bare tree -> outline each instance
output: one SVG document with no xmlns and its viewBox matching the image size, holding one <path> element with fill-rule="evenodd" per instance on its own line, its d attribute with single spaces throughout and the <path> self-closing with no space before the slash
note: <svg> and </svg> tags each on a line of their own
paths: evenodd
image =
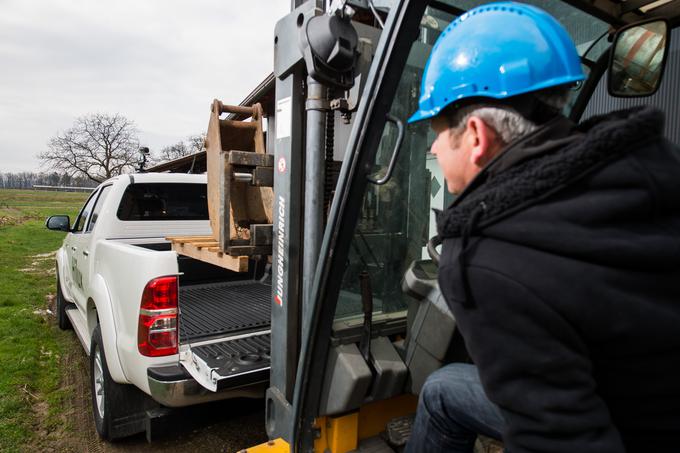
<svg viewBox="0 0 680 453">
<path fill-rule="evenodd" d="M 84 176 L 95 182 L 101 182 L 109 178 L 133 169 L 138 159 L 139 142 L 137 138 L 137 132 L 134 122 L 119 114 L 90 114 L 76 119 L 73 126 L 66 131 L 50 139 L 48 146 L 49 150 L 43 152 L 38 155 L 44 166 L 49 165 L 52 170 L 60 170 L 72 176 Z"/>
<path fill-rule="evenodd" d="M 184 142 L 180 141 L 172 145 L 167 146 L 161 149 L 160 153 L 159 162 L 165 162 L 174 160 L 185 156 L 191 153 L 188 148 Z"/>
<path fill-rule="evenodd" d="M 205 134 L 196 134 L 188 137 L 183 141 L 178 142 L 172 145 L 167 146 L 161 149 L 159 157 L 155 163 L 167 162 L 178 159 L 182 157 L 200 152 L 204 150 Z"/>
<path fill-rule="evenodd" d="M 195 153 L 200 152 L 205 150 L 205 145 L 206 133 L 197 134 L 187 137 L 186 142 L 190 150 L 190 153 Z"/>
</svg>

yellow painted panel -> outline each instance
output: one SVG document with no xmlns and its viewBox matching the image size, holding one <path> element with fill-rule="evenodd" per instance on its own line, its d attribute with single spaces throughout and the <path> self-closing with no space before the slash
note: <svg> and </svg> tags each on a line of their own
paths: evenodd
<svg viewBox="0 0 680 453">
<path fill-rule="evenodd" d="M 358 430 L 358 439 L 360 440 L 378 435 L 380 432 L 384 431 L 387 423 L 394 418 L 411 414 L 416 412 L 418 398 L 410 394 L 405 394 L 390 399 L 378 401 L 366 404 L 361 407 L 359 411 Z"/>
<path fill-rule="evenodd" d="M 328 440 L 331 453 L 345 453 L 357 449 L 358 440 L 357 436 L 358 430 L 358 422 L 359 418 L 358 413 L 354 412 L 340 417 L 328 417 L 328 421 L 330 425 L 328 429 Z"/>
<path fill-rule="evenodd" d="M 315 425 L 319 430 L 319 437 L 315 440 L 314 449 L 316 453 L 344 453 L 357 449 L 358 441 L 357 435 L 358 431 L 358 412 L 352 413 L 337 417 L 326 416 L 316 419 Z"/>
<path fill-rule="evenodd" d="M 315 439 L 314 444 L 314 451 L 318 453 L 323 453 L 328 447 L 327 424 L 327 417 L 320 417 L 315 419 L 315 423 L 314 425 L 319 431 L 319 436 Z"/>
<path fill-rule="evenodd" d="M 288 443 L 284 439 L 278 438 L 262 444 L 239 451 L 239 453 L 290 453 L 290 448 Z"/>
<path fill-rule="evenodd" d="M 410 395 L 401 395 L 391 399 L 370 403 L 361 407 L 359 411 L 337 417 L 326 416 L 317 418 L 315 425 L 319 430 L 319 436 L 314 443 L 314 452 L 346 453 L 357 448 L 359 440 L 374 436 L 385 430 L 386 424 L 393 418 L 415 413 L 417 405 L 417 397 Z M 290 446 L 282 439 L 276 439 L 269 442 L 243 450 L 239 453 L 290 453 Z"/>
</svg>

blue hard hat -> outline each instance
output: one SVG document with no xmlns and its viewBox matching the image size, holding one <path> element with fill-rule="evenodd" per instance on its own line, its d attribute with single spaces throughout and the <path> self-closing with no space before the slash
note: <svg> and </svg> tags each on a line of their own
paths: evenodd
<svg viewBox="0 0 680 453">
<path fill-rule="evenodd" d="M 557 20 L 541 9 L 529 5 L 513 2 L 497 2 L 477 7 L 460 16 L 445 29 L 435 43 L 424 70 L 419 101 L 419 110 L 408 119 L 410 123 L 434 117 L 447 106 L 461 100 L 474 97 L 502 99 L 559 85 L 576 82 L 584 79 L 579 57 L 574 44 L 566 31 Z"/>
</svg>

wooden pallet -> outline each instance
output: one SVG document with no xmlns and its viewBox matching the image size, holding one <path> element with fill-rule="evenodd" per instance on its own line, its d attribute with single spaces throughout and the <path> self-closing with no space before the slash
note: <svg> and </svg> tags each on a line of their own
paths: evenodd
<svg viewBox="0 0 680 453">
<path fill-rule="evenodd" d="M 237 272 L 248 272 L 248 256 L 232 256 L 222 252 L 217 241 L 211 236 L 178 236 L 176 237 L 166 237 L 166 240 L 170 241 L 172 245 L 172 250 L 179 254 L 203 261 Z"/>
</svg>

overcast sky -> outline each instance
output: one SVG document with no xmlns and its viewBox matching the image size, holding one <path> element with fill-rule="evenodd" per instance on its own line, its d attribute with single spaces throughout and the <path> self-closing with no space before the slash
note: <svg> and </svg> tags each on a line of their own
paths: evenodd
<svg viewBox="0 0 680 453">
<path fill-rule="evenodd" d="M 21 0 L 0 0 L 0 163 L 0 172 L 37 171 L 41 169 L 35 155 L 44 149 L 49 138 L 70 127 L 76 117 L 91 113 L 119 113 L 136 122 L 142 144 L 154 151 L 207 129 L 210 102 L 216 97 L 226 103 L 237 104 L 272 71 L 274 24 L 291 8 L 289 0 Z"/>
</svg>

